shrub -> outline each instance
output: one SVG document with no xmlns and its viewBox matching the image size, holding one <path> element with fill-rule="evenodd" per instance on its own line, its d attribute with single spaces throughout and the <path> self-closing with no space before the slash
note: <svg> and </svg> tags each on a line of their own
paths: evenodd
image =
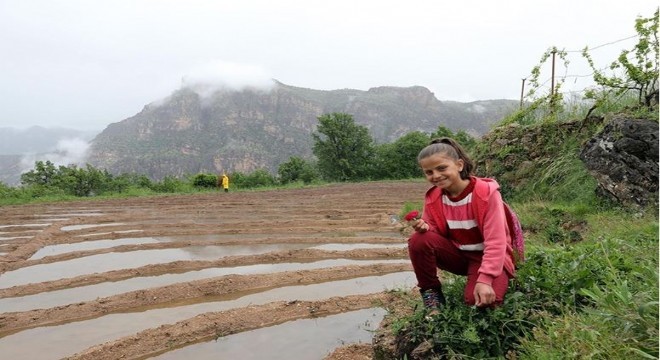
<svg viewBox="0 0 660 360">
<path fill-rule="evenodd" d="M 218 183 L 218 176 L 214 174 L 199 173 L 195 175 L 192 180 L 192 184 L 194 187 L 209 188 L 213 188 L 217 187 Z"/>
</svg>

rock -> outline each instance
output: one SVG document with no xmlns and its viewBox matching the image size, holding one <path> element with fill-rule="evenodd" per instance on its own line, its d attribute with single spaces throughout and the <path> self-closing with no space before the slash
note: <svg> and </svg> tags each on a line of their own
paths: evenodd
<svg viewBox="0 0 660 360">
<path fill-rule="evenodd" d="M 600 195 L 605 196 L 625 206 L 643 207 L 653 203 L 658 204 L 658 123 L 654 121 L 621 117 L 616 117 L 605 126 L 603 130 L 585 144 L 581 152 L 580 157 L 590 172 L 598 182 L 598 191 Z"/>
</svg>

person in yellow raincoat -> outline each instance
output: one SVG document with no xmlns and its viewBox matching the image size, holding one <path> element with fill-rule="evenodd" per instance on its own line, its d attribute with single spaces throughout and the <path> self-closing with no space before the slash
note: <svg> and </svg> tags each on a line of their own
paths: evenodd
<svg viewBox="0 0 660 360">
<path fill-rule="evenodd" d="M 225 193 L 229 191 L 229 179 L 227 175 L 223 173 L 221 183 Z"/>
</svg>

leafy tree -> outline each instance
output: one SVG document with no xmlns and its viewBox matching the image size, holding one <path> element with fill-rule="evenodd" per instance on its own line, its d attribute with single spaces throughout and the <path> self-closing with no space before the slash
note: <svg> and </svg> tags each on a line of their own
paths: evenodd
<svg viewBox="0 0 660 360">
<path fill-rule="evenodd" d="M 57 172 L 56 180 L 54 184 L 69 194 L 77 196 L 88 196 L 100 194 L 105 190 L 106 184 L 112 181 L 112 176 L 105 170 L 98 169 L 87 163 L 86 168 L 81 168 L 74 165 L 64 166 L 60 166 Z"/>
<path fill-rule="evenodd" d="M 290 158 L 287 162 L 281 164 L 278 168 L 278 174 L 280 182 L 284 184 L 301 180 L 307 183 L 309 183 L 316 179 L 316 172 L 313 165 L 312 165 L 303 159 L 295 156 Z"/>
<path fill-rule="evenodd" d="M 34 169 L 29 171 L 26 173 L 21 174 L 21 183 L 24 185 L 41 185 L 46 186 L 51 185 L 57 173 L 57 169 L 54 164 L 50 161 L 36 161 Z"/>
<path fill-rule="evenodd" d="M 352 116 L 344 113 L 333 113 L 320 116 L 317 132 L 312 134 L 314 142 L 313 153 L 318 157 L 318 167 L 324 179 L 343 181 L 365 179 L 369 177 L 374 151 L 373 140 L 366 127 L 355 124 Z"/>
<path fill-rule="evenodd" d="M 62 190 L 68 194 L 78 196 L 88 196 L 102 193 L 112 181 L 112 175 L 105 170 L 101 170 L 87 164 L 85 168 L 81 168 L 75 165 L 63 166 L 56 167 L 51 161 L 36 161 L 34 169 L 21 175 L 21 184 L 29 186 L 42 186 L 48 188 L 56 188 Z"/>
<path fill-rule="evenodd" d="M 617 59 L 608 67 L 614 73 L 609 76 L 597 69 L 589 53 L 588 48 L 584 49 L 582 54 L 588 62 L 594 73 L 593 78 L 597 84 L 613 90 L 616 95 L 621 95 L 629 91 L 637 92 L 639 104 L 649 107 L 658 101 L 658 72 L 660 68 L 658 57 L 659 42 L 658 37 L 659 13 L 657 9 L 651 18 L 636 18 L 635 25 L 639 40 L 632 50 L 623 50 Z M 594 91 L 587 93 L 587 98 L 591 98 L 596 100 L 595 108 L 605 101 L 607 95 L 600 97 Z"/>
<path fill-rule="evenodd" d="M 464 130 L 460 130 L 455 133 L 446 127 L 441 124 L 436 131 L 431 134 L 431 139 L 434 139 L 443 137 L 447 137 L 451 138 L 455 140 L 468 152 L 473 149 L 477 142 L 478 141 Z"/>
<path fill-rule="evenodd" d="M 407 134 L 401 137 L 392 143 L 379 145 L 376 149 L 376 164 L 374 173 L 378 179 L 401 179 L 417 177 L 421 174 L 419 166 L 416 159 L 419 151 L 429 144 L 429 136 L 421 132 L 416 131 Z"/>
</svg>

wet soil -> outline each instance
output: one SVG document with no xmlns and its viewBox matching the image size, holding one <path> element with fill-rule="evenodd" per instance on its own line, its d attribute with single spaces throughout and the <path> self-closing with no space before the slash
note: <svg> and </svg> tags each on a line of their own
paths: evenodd
<svg viewBox="0 0 660 360">
<path fill-rule="evenodd" d="M 9 298 L 141 277 L 181 273 L 209 268 L 297 262 L 310 262 L 328 259 L 380 260 L 407 259 L 406 247 L 385 247 L 406 243 L 406 229 L 395 219 L 404 203 L 421 201 L 428 185 L 420 180 L 331 185 L 311 188 L 281 190 L 180 195 L 104 200 L 92 199 L 74 202 L 0 207 L 0 294 L 0 298 Z M 257 292 L 280 287 L 309 284 L 411 271 L 410 263 L 404 262 L 338 266 L 317 269 L 246 275 L 227 275 L 155 287 L 145 284 L 144 289 L 49 308 L 0 313 L 0 338 L 28 329 L 91 319 L 113 313 L 126 313 L 207 301 L 215 297 L 244 292 Z M 185 320 L 148 329 L 127 337 L 112 339 L 71 356 L 76 359 L 141 358 L 162 354 L 177 348 L 222 336 L 296 320 L 369 308 L 393 302 L 392 295 L 385 291 L 371 294 L 339 296 L 315 301 L 288 300 L 201 314 Z M 234 245 L 261 245 L 265 244 L 380 244 L 384 247 L 370 247 L 339 251 L 332 248 L 301 248 L 243 255 L 221 256 L 203 260 L 180 260 L 99 272 L 91 265 L 76 276 L 62 278 L 50 276 L 40 282 L 23 278 L 19 285 L 10 286 L 9 279 L 20 270 L 47 264 L 62 264 L 86 257 L 119 254 L 134 256 L 145 250 Z M 117 246 L 77 250 L 50 255 L 31 257 L 40 250 L 55 245 L 142 237 L 163 238 L 167 241 L 118 242 Z M 373 352 L 367 344 L 340 347 L 326 359 L 370 359 Z"/>
</svg>

